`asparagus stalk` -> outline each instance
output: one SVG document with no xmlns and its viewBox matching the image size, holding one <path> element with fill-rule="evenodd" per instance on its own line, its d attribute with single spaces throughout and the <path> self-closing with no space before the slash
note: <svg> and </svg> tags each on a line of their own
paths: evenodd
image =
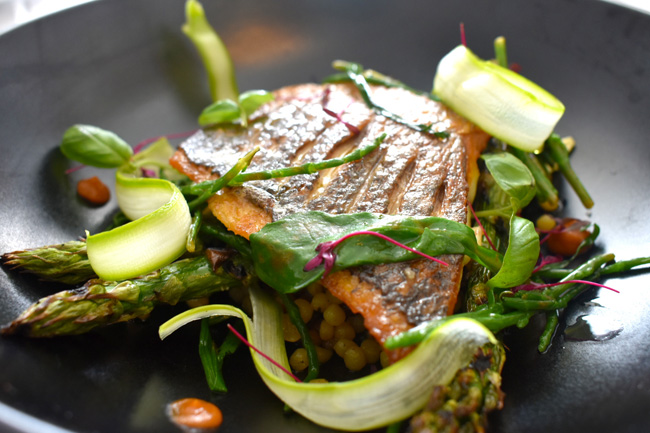
<svg viewBox="0 0 650 433">
<path fill-rule="evenodd" d="M 89 263 L 86 251 L 86 243 L 82 241 L 71 241 L 66 243 L 7 253 L 2 255 L 2 263 L 11 268 L 35 275 L 42 280 L 70 284 L 80 284 L 94 277 L 95 273 Z"/>
<path fill-rule="evenodd" d="M 213 271 L 210 261 L 204 256 L 177 261 L 145 276 L 126 281 L 105 281 L 94 278 L 78 289 L 68 290 L 43 298 L 31 306 L 10 324 L 1 330 L 2 334 L 21 334 L 33 337 L 47 337 L 85 333 L 96 327 L 130 320 L 136 318 L 145 319 L 156 305 L 163 303 L 173 305 L 179 302 L 208 296 L 214 292 L 221 291 L 240 285 L 240 281 L 226 272 L 223 267 Z"/>
</svg>

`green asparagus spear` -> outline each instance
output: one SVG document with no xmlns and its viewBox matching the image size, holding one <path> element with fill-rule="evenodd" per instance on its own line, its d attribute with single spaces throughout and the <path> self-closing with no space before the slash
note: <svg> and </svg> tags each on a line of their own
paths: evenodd
<svg viewBox="0 0 650 433">
<path fill-rule="evenodd" d="M 105 281 L 97 279 L 90 280 L 83 286 L 74 290 L 68 290 L 43 298 L 31 306 L 9 325 L 2 329 L 3 334 L 22 334 L 33 337 L 46 337 L 84 333 L 98 326 L 122 322 L 136 318 L 145 319 L 157 304 L 165 303 L 173 305 L 179 302 L 199 298 L 240 285 L 240 281 L 226 272 L 223 267 L 213 271 L 210 261 L 204 256 L 177 261 L 145 276 L 130 280 L 120 281 Z"/>
<path fill-rule="evenodd" d="M 71 241 L 61 244 L 7 253 L 2 255 L 2 263 L 14 269 L 33 274 L 42 280 L 70 284 L 80 284 L 94 277 L 95 273 L 89 263 L 86 251 L 86 243 L 82 241 Z"/>
</svg>

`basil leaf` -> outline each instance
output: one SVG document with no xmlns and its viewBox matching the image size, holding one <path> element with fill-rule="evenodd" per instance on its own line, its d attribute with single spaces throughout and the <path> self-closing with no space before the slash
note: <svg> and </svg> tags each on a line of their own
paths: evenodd
<svg viewBox="0 0 650 433">
<path fill-rule="evenodd" d="M 115 168 L 119 167 L 128 161 L 133 154 L 131 147 L 117 135 L 109 131 L 90 125 L 74 125 L 65 132 L 63 138 L 60 148 L 63 154 L 68 158 L 79 162 L 86 165 L 102 168 Z"/>
<path fill-rule="evenodd" d="M 245 116 L 248 117 L 258 108 L 265 103 L 270 101 L 274 99 L 273 93 L 263 90 L 253 90 L 242 93 L 239 97 L 239 105 Z"/>
<path fill-rule="evenodd" d="M 503 265 L 497 274 L 487 282 L 488 286 L 492 288 L 509 288 L 522 284 L 528 280 L 534 269 L 539 256 L 540 248 L 539 237 L 532 222 L 526 219 L 513 215 L 510 221 L 509 240 L 509 244 L 503 259 Z"/>
<path fill-rule="evenodd" d="M 199 117 L 198 121 L 201 126 L 223 123 L 229 123 L 240 118 L 240 108 L 236 101 L 229 99 L 222 99 L 210 105 L 203 110 Z"/>
<path fill-rule="evenodd" d="M 383 215 L 364 213 L 333 215 L 314 211 L 294 214 L 265 226 L 262 230 L 250 236 L 252 255 L 256 273 L 262 281 L 284 294 L 294 292 L 321 278 L 324 272 L 322 266 L 307 272 L 303 270 L 306 264 L 317 255 L 316 247 L 323 242 L 337 239 L 356 231 L 375 231 L 429 255 L 454 254 L 467 254 L 478 259 L 487 266 L 496 270 L 501 266 L 501 256 L 497 253 L 477 245 L 474 232 L 464 224 L 437 217 L 411 217 Z M 339 270 L 354 266 L 398 262 L 421 257 L 372 235 L 359 235 L 342 242 L 335 250 L 337 257 L 333 270 Z"/>
<path fill-rule="evenodd" d="M 535 197 L 536 191 L 534 178 L 529 169 L 517 158 L 513 155 L 508 153 L 501 153 L 497 154 L 485 154 L 481 156 L 496 182 L 503 190 L 514 202 L 516 207 L 515 211 L 524 207 Z"/>
</svg>

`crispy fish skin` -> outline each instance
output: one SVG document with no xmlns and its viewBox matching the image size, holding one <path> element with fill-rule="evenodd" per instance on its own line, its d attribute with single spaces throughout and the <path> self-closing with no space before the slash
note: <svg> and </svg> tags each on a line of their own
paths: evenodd
<svg viewBox="0 0 650 433">
<path fill-rule="evenodd" d="M 196 181 L 217 177 L 226 172 L 243 153 L 259 145 L 261 149 L 248 171 L 267 170 L 343 156 L 361 146 L 368 145 L 382 133 L 388 134 L 381 146 L 361 160 L 317 173 L 267 181 L 252 182 L 242 187 L 228 188 L 210 200 L 211 211 L 231 230 L 246 237 L 270 222 L 292 213 L 310 210 L 338 213 L 369 212 L 408 215 L 434 215 L 466 223 L 468 196 L 471 192 L 468 178 L 477 174 L 476 159 L 487 143 L 486 134 L 439 103 L 406 90 L 377 86 L 372 88 L 373 98 L 377 103 L 410 122 L 432 124 L 432 131 L 447 131 L 450 137 L 443 139 L 416 131 L 374 112 L 367 107 L 354 87 L 347 84 L 326 85 L 306 84 L 283 88 L 275 92 L 275 100 L 258 109 L 247 129 L 236 126 L 201 131 L 184 143 L 172 159 L 172 164 Z M 427 260 L 362 267 L 329 274 L 322 283 L 353 311 L 363 315 L 367 329 L 382 344 L 390 337 L 425 321 L 451 314 L 455 306 L 462 272 L 462 255 L 441 256 L 450 266 L 446 267 Z M 390 353 L 391 359 L 399 359 L 405 352 Z M 358 134 L 339 119 L 359 128 Z M 240 217 L 245 206 L 251 209 L 244 218 Z M 247 204 L 237 203 L 233 196 Z M 338 116 L 329 115 L 324 108 Z"/>
</svg>

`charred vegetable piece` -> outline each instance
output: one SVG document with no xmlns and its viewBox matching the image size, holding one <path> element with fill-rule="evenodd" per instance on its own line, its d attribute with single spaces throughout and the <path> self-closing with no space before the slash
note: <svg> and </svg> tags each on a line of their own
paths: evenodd
<svg viewBox="0 0 650 433">
<path fill-rule="evenodd" d="M 490 412 L 502 408 L 504 395 L 501 389 L 501 372 L 505 359 L 505 352 L 501 344 L 488 344 L 477 351 L 473 360 L 468 366 L 460 370 L 449 384 L 435 387 L 428 402 L 423 411 L 412 418 L 410 424 L 412 433 L 449 432 L 485 432 L 487 425 L 487 417 Z"/>
</svg>

